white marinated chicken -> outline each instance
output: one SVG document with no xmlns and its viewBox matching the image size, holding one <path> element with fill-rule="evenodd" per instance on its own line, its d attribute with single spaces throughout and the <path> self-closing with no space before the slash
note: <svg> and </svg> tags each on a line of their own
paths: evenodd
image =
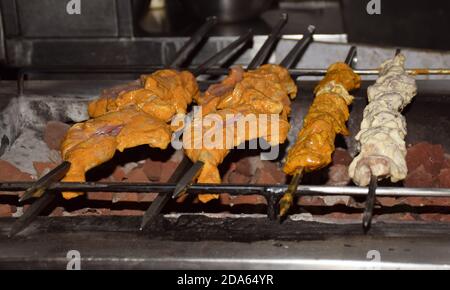
<svg viewBox="0 0 450 290">
<path fill-rule="evenodd" d="M 404 140 L 407 133 L 405 118 L 400 113 L 406 105 L 410 103 L 412 99 L 416 94 L 417 88 L 414 78 L 408 75 L 405 71 L 404 66 L 405 58 L 401 53 L 392 59 L 385 62 L 381 65 L 380 75 L 375 84 L 368 88 L 368 97 L 369 103 L 365 108 L 360 131 L 355 138 L 359 142 L 360 154 L 356 156 L 350 165 L 349 170 L 349 175 L 353 180 L 355 184 L 362 186 L 367 186 L 370 181 L 371 175 L 378 177 L 390 178 L 392 182 L 397 182 L 404 179 L 407 174 L 407 168 L 405 159 L 406 153 L 406 145 Z"/>
</svg>

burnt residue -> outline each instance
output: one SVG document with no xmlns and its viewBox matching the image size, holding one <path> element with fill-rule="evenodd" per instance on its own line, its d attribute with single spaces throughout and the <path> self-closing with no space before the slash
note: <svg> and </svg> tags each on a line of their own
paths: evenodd
<svg viewBox="0 0 450 290">
<path fill-rule="evenodd" d="M 352 237 L 364 236 L 360 223 L 352 224 L 328 224 L 315 222 L 297 221 L 288 220 L 281 224 L 277 222 L 258 217 L 228 217 L 220 218 L 197 215 L 183 215 L 176 218 L 159 216 L 145 231 L 139 231 L 140 217 L 115 217 L 111 216 L 83 217 L 60 217 L 56 218 L 40 217 L 32 224 L 34 225 L 13 239 L 31 239 L 35 236 L 46 234 L 77 233 L 103 233 L 107 234 L 122 233 L 144 237 L 150 240 L 166 240 L 191 242 L 196 241 L 214 241 L 243 242 L 247 243 L 266 240 L 289 241 L 323 240 L 341 236 Z M 419 222 L 401 223 L 383 223 L 379 222 L 374 224 L 371 230 L 367 235 L 379 237 L 450 237 L 450 224 L 442 223 L 423 223 Z M 6 236 L 7 232 L 15 219 L 3 217 L 0 221 L 0 239 Z"/>
</svg>

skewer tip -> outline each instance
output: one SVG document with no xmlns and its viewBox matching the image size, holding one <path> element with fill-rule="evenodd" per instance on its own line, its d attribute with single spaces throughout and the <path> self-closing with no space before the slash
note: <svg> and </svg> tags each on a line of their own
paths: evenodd
<svg viewBox="0 0 450 290">
<path fill-rule="evenodd" d="M 281 218 L 285 216 L 289 210 L 292 204 L 292 200 L 288 201 L 280 202 L 280 215 L 279 213 L 278 217 L 281 222 Z"/>
<path fill-rule="evenodd" d="M 294 196 L 297 190 L 298 186 L 299 185 L 303 175 L 303 168 L 300 168 L 293 177 L 288 187 L 288 188 L 282 197 L 279 202 L 280 210 L 279 217 L 282 217 L 286 215 L 293 204 Z"/>
<path fill-rule="evenodd" d="M 314 33 L 316 29 L 317 28 L 313 25 L 309 25 L 308 28 L 307 28 L 310 33 Z"/>
<path fill-rule="evenodd" d="M 15 225 L 13 225 L 8 234 L 7 237 L 10 238 L 14 237 L 17 233 L 21 231 L 21 228 L 20 228 Z"/>
<path fill-rule="evenodd" d="M 19 202 L 23 202 L 32 198 L 35 196 L 39 197 L 43 192 L 43 190 L 37 190 L 33 187 L 25 191 L 23 195 L 19 198 Z"/>
<path fill-rule="evenodd" d="M 376 196 L 376 192 L 378 184 L 378 180 L 377 176 L 373 175 L 372 175 L 370 180 L 366 204 L 363 216 L 363 222 L 362 224 L 364 232 L 367 233 L 371 226 L 373 216 L 373 212 Z"/>
<path fill-rule="evenodd" d="M 191 184 L 189 183 L 185 184 L 177 184 L 177 185 L 172 195 L 172 199 L 175 199 L 182 195 L 185 191 L 186 193 L 187 187 Z"/>
</svg>

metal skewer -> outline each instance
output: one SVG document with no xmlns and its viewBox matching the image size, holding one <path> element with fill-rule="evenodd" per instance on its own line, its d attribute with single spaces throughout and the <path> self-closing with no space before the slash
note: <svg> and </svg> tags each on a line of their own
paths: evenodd
<svg viewBox="0 0 450 290">
<path fill-rule="evenodd" d="M 303 176 L 304 168 L 300 167 L 294 175 L 286 191 L 282 197 L 279 202 L 279 214 L 278 218 L 280 222 L 287 213 L 293 204 L 294 196 L 298 189 L 298 187 L 301 182 Z M 345 60 L 345 63 L 351 67 L 352 67 L 355 61 L 357 54 L 357 48 L 354 46 L 352 46 L 349 51 Z"/>
<path fill-rule="evenodd" d="M 278 23 L 274 28 L 272 32 L 261 48 L 252 60 L 247 69 L 253 69 L 262 64 L 269 54 L 279 35 L 282 28 L 285 24 L 287 20 L 287 14 L 283 14 L 280 19 Z M 173 194 L 172 198 L 176 198 L 183 194 L 199 175 L 204 164 L 202 161 L 196 161 L 186 173 L 183 177 L 178 183 L 176 188 Z M 298 48 L 296 50 L 303 49 L 303 47 Z"/>
<path fill-rule="evenodd" d="M 54 194 L 45 194 L 46 189 L 62 179 L 66 174 L 70 168 L 70 162 L 64 161 L 59 165 L 37 181 L 29 188 L 25 192 L 23 196 L 18 200 L 21 202 L 33 197 L 39 197 L 39 199 L 33 203 L 23 215 L 14 223 L 9 236 L 12 236 L 19 232 L 31 223 L 56 197 Z M 169 66 L 173 68 L 177 68 L 179 64 L 184 61 L 204 38 L 217 21 L 216 17 L 211 17 L 206 22 L 183 47 Z M 217 58 L 213 56 L 209 61 L 213 63 L 217 62 Z"/>
<path fill-rule="evenodd" d="M 363 223 L 362 223 L 364 231 L 367 232 L 370 228 L 373 216 L 373 211 L 376 198 L 377 181 L 377 177 L 373 175 L 371 175 L 371 179 L 370 180 L 368 193 L 366 201 L 365 208 L 363 216 Z"/>
<path fill-rule="evenodd" d="M 302 179 L 303 175 L 303 168 L 301 167 L 293 177 L 286 191 L 282 197 L 279 202 L 280 211 L 279 216 L 278 215 L 280 222 L 282 217 L 286 215 L 288 211 L 291 207 L 293 203 L 294 195 L 297 191 L 297 189 Z"/>
<path fill-rule="evenodd" d="M 316 29 L 316 27 L 312 25 L 307 26 L 307 31 L 303 34 L 303 38 L 299 41 L 296 44 L 291 50 L 285 58 L 281 61 L 280 66 L 282 66 L 288 69 L 292 68 L 294 66 L 298 63 L 299 59 L 303 54 L 306 49 L 313 40 L 313 35 Z"/>
<path fill-rule="evenodd" d="M 170 199 L 180 195 L 186 191 L 187 186 L 184 186 L 185 183 L 189 185 L 189 181 L 194 180 L 196 176 L 191 177 L 187 174 L 183 176 L 183 174 L 191 168 L 202 167 L 203 163 L 198 163 L 193 166 L 191 161 L 185 155 L 169 179 L 169 182 L 178 182 L 178 186 L 175 190 L 172 196 L 162 194 L 158 194 L 144 214 L 141 222 L 140 229 L 141 230 L 145 229 L 148 224 L 158 215 Z M 197 76 L 201 74 L 211 66 L 214 65 L 219 61 L 225 57 L 242 44 L 249 40 L 254 36 L 250 30 L 249 31 L 207 60 L 197 68 L 193 70 L 193 74 Z M 200 170 L 191 173 L 195 174 L 199 174 Z M 190 180 L 184 181 L 189 178 Z"/>
<path fill-rule="evenodd" d="M 167 203 L 171 198 L 171 194 L 160 194 L 160 192 L 152 202 L 150 206 L 143 215 L 140 227 L 140 231 L 141 230 L 145 229 L 148 224 L 159 214 Z M 183 158 L 182 160 L 168 180 L 169 183 L 174 183 L 178 181 L 187 168 L 192 164 L 188 158 Z"/>
<path fill-rule="evenodd" d="M 273 47 L 278 40 L 281 33 L 281 29 L 286 25 L 289 16 L 285 13 L 283 13 L 280 18 L 277 24 L 273 29 L 264 43 L 255 56 L 251 61 L 247 67 L 248 70 L 256 68 L 260 66 L 265 62 L 273 48 Z"/>
<path fill-rule="evenodd" d="M 70 168 L 70 162 L 64 161 L 59 165 L 46 174 L 34 183 L 31 187 L 26 190 L 24 194 L 19 200 L 20 203 L 33 197 L 38 197 L 42 196 L 46 189 L 51 185 L 59 181 L 63 178 Z"/>
<path fill-rule="evenodd" d="M 363 219 L 362 224 L 364 232 L 368 232 L 370 228 L 372 222 L 373 216 L 374 205 L 376 201 L 376 193 L 378 186 L 378 177 L 372 174 L 370 180 L 368 194 L 366 200 L 365 209 L 363 215 Z M 395 51 L 395 56 L 399 55 L 401 53 L 401 49 L 397 48 Z"/>
<path fill-rule="evenodd" d="M 242 35 L 236 40 L 231 43 L 226 47 L 207 60 L 202 64 L 196 68 L 191 71 L 193 74 L 197 76 L 203 73 L 209 68 L 223 58 L 228 55 L 242 44 L 247 42 L 248 41 L 253 38 L 253 33 L 251 29 L 246 32 L 246 33 Z"/>
<path fill-rule="evenodd" d="M 296 65 L 299 59 L 313 39 L 313 35 L 315 31 L 315 27 L 311 25 L 307 29 L 306 33 L 304 33 L 304 37 L 300 40 L 297 43 L 291 50 L 285 58 L 281 61 L 280 65 L 288 69 Z M 184 192 L 186 192 L 189 186 L 193 184 L 194 180 L 200 173 L 204 165 L 202 161 L 198 161 L 186 172 L 185 177 L 184 176 L 177 185 L 176 190 L 173 195 L 173 199 L 177 197 Z M 273 39 L 270 41 L 274 41 Z"/>
<path fill-rule="evenodd" d="M 166 195 L 171 197 L 176 186 L 176 183 L 135 183 L 113 182 L 58 182 L 49 187 L 46 191 L 51 192 L 71 191 L 78 192 L 131 192 L 142 193 L 157 192 L 161 195 Z M 216 193 L 221 193 L 226 192 L 232 195 L 252 195 L 256 194 L 280 196 L 287 190 L 288 184 L 200 184 L 196 183 L 189 187 L 187 193 L 192 194 L 200 194 L 205 192 Z M 300 195 L 317 196 L 354 196 L 367 197 L 368 193 L 368 187 L 350 186 L 303 185 L 299 185 L 295 195 Z M 417 188 L 391 187 L 377 187 L 376 195 L 386 197 L 428 197 L 439 198 L 450 197 L 450 188 Z M 33 182 L 5 182 L 0 184 L 0 192 L 5 191 L 23 191 L 33 185 Z"/>
<path fill-rule="evenodd" d="M 20 218 L 15 221 L 12 227 L 8 236 L 11 237 L 19 232 L 27 226 L 46 208 L 51 204 L 56 197 L 56 194 L 46 194 L 47 188 L 59 181 L 63 178 L 69 169 L 71 164 L 66 160 L 41 178 L 37 181 L 33 183 L 31 187 L 27 188 L 23 196 L 18 200 L 21 202 L 28 199 L 32 197 L 38 197 L 38 200 L 33 203 L 23 214 Z"/>
<path fill-rule="evenodd" d="M 196 161 L 191 167 L 183 176 L 178 182 L 173 193 L 172 198 L 177 198 L 186 192 L 189 186 L 193 184 L 194 182 L 198 177 L 204 165 L 204 162 L 200 161 Z"/>
<path fill-rule="evenodd" d="M 210 30 L 217 24 L 218 20 L 216 16 L 211 16 L 206 19 L 206 21 L 190 38 L 182 48 L 180 48 L 178 52 L 174 58 L 169 66 L 171 68 L 177 68 L 181 67 L 186 60 L 191 54 L 196 47 L 203 41 Z"/>
</svg>

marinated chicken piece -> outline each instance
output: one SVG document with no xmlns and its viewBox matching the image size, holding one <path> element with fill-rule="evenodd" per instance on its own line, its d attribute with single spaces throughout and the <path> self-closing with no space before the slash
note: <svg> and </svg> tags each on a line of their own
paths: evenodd
<svg viewBox="0 0 450 290">
<path fill-rule="evenodd" d="M 290 126 L 287 118 L 290 111 L 290 98 L 295 98 L 297 91 L 296 84 L 291 78 L 287 70 L 277 65 L 265 65 L 255 70 L 244 72 L 239 68 L 234 68 L 229 76 L 220 84 L 211 86 L 204 96 L 200 98 L 199 103 L 207 107 L 205 115 L 203 111 L 203 122 L 195 120 L 187 125 L 184 133 L 185 151 L 186 155 L 194 162 L 199 160 L 205 163 L 198 178 L 197 183 L 221 183 L 221 178 L 217 167 L 224 159 L 231 149 L 249 140 L 263 138 L 271 145 L 278 145 L 286 140 Z M 218 195 L 204 194 L 198 197 L 203 203 L 218 197 Z M 220 141 L 217 136 L 224 136 Z"/>
<path fill-rule="evenodd" d="M 94 118 L 102 115 L 108 112 L 118 111 L 131 105 L 137 107 L 146 113 L 156 118 L 168 122 L 176 113 L 185 114 L 188 104 L 190 104 L 199 91 L 195 78 L 190 72 L 184 71 L 179 72 L 175 70 L 160 70 L 150 75 L 141 77 L 142 88 L 122 91 L 116 98 L 107 97 L 101 98 L 92 102 L 88 105 L 89 116 Z"/>
<path fill-rule="evenodd" d="M 88 170 L 109 160 L 114 156 L 116 150 L 122 151 L 129 148 L 147 144 L 151 147 L 166 149 L 171 140 L 172 131 L 180 128 L 172 127 L 167 124 L 176 114 L 184 115 L 188 105 L 199 92 L 195 78 L 191 73 L 172 70 L 160 70 L 150 75 L 141 77 L 142 88 L 135 88 L 136 82 L 131 83 L 135 90 L 130 90 L 129 86 L 117 88 L 104 93 L 107 97 L 91 102 L 88 107 L 89 115 L 93 118 L 85 122 L 76 124 L 70 128 L 62 144 L 61 149 L 63 159 L 70 162 L 71 166 L 63 181 L 85 181 L 85 174 Z M 64 198 L 71 198 L 79 195 L 82 193 L 64 192 Z M 118 96 L 113 97 L 118 92 Z"/>
<path fill-rule="evenodd" d="M 219 83 L 217 84 L 210 85 L 206 92 L 203 94 L 197 94 L 195 98 L 196 103 L 202 106 L 202 114 L 206 115 L 211 112 L 215 111 L 220 100 L 223 97 L 229 96 L 233 92 L 234 88 L 238 82 L 242 81 L 244 71 L 241 66 L 235 66 L 230 69 L 230 74 Z"/>
<path fill-rule="evenodd" d="M 407 133 L 405 118 L 400 113 L 407 104 L 409 104 L 416 93 L 417 89 L 414 78 L 408 75 L 405 71 L 404 67 L 405 57 L 400 54 L 393 59 L 389 60 L 382 64 L 379 77 L 374 85 L 368 87 L 368 97 L 369 103 L 365 108 L 360 131 L 355 138 L 360 143 L 360 153 L 352 162 L 349 168 L 349 175 L 357 185 L 364 186 L 368 186 L 372 174 L 377 177 L 390 177 L 392 182 L 397 182 L 406 178 L 407 172 L 406 159 L 406 145 L 404 139 Z"/>
<path fill-rule="evenodd" d="M 169 125 L 142 112 L 130 107 L 121 111 L 108 113 L 100 117 L 89 120 L 83 123 L 79 123 L 71 127 L 62 143 L 61 150 L 63 159 L 70 162 L 71 166 L 63 181 L 70 182 L 76 182 L 85 181 L 85 173 L 90 169 L 111 159 L 117 150 L 122 151 L 127 148 L 147 144 L 152 147 L 165 149 L 170 142 L 171 138 L 171 131 Z M 62 195 L 67 199 L 75 197 L 83 193 L 65 192 Z"/>
<path fill-rule="evenodd" d="M 335 148 L 334 144 L 335 140 L 336 134 L 348 135 L 348 130 L 345 124 L 349 117 L 348 104 L 349 106 L 354 98 L 347 92 L 360 87 L 360 77 L 354 73 L 352 69 L 344 63 L 335 63 L 328 68 L 326 75 L 314 90 L 316 96 L 304 120 L 302 129 L 298 134 L 296 142 L 289 150 L 284 168 L 285 173 L 291 175 L 295 175 L 301 167 L 306 172 L 308 172 L 320 169 L 331 163 L 332 159 L 332 154 Z"/>
</svg>

